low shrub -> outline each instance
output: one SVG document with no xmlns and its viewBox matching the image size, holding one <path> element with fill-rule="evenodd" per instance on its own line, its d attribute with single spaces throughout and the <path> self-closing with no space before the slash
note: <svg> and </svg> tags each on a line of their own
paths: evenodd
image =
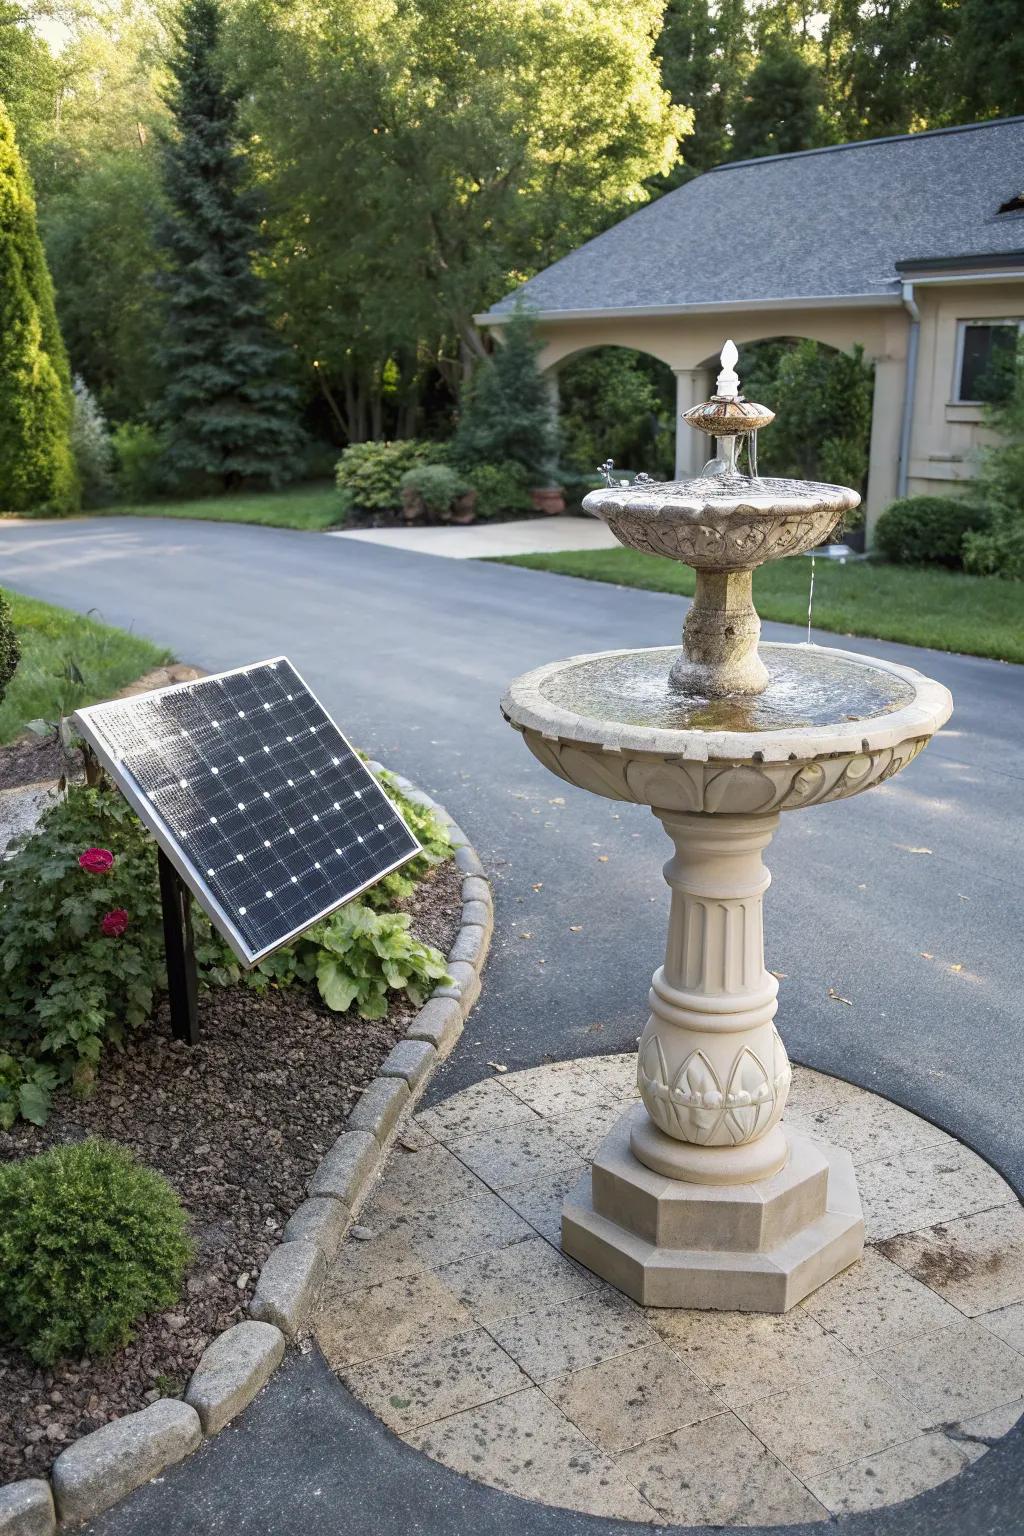
<svg viewBox="0 0 1024 1536">
<path fill-rule="evenodd" d="M 964 568 L 973 574 L 994 575 L 1011 580 L 1024 580 L 1024 506 L 997 505 L 992 510 L 988 526 L 984 530 L 970 531 L 963 536 Z"/>
<path fill-rule="evenodd" d="M 111 435 L 115 466 L 115 477 L 118 495 L 122 501 L 143 503 L 158 497 L 169 489 L 164 464 L 165 442 L 163 436 L 150 425 L 143 423 L 121 423 Z"/>
<path fill-rule="evenodd" d="M 456 498 L 465 494 L 471 487 L 458 471 L 446 465 L 433 463 L 417 465 L 403 474 L 400 483 L 400 491 L 418 493 L 428 513 L 441 517 L 450 510 Z"/>
<path fill-rule="evenodd" d="M 506 513 L 532 510 L 532 502 L 529 491 L 529 477 L 525 469 L 514 461 L 506 460 L 501 462 L 480 464 L 474 467 L 470 473 L 471 482 L 477 493 L 476 511 L 479 517 L 489 517 Z"/>
<path fill-rule="evenodd" d="M 81 487 L 83 506 L 104 506 L 113 499 L 115 489 L 113 444 L 106 421 L 93 395 L 81 377 L 76 375 L 73 382 L 71 442 Z"/>
<path fill-rule="evenodd" d="M 10 607 L 2 591 L 0 591 L 0 704 L 6 695 L 6 689 L 16 670 L 21 654 L 20 646 L 15 632 Z"/>
<path fill-rule="evenodd" d="M 49 1366 L 68 1354 L 104 1355 L 128 1342 L 133 1324 L 146 1315 L 175 1304 L 192 1254 L 185 1213 L 171 1186 L 161 1175 L 138 1164 L 128 1150 L 93 1138 L 0 1166 L 0 1331 L 41 1365 Z"/>
<path fill-rule="evenodd" d="M 437 465 L 447 460 L 445 445 L 424 440 L 408 439 L 391 442 L 376 441 L 353 444 L 343 451 L 336 468 L 336 484 L 341 493 L 345 512 L 354 508 L 371 511 L 397 510 L 401 504 L 402 477 L 412 468 L 429 463 Z"/>
<path fill-rule="evenodd" d="M 145 1023 L 167 982 L 155 844 L 118 791 L 104 781 L 97 789 L 75 786 L 45 814 L 38 827 L 5 864 L 0 899 L 0 1127 L 10 1127 L 19 1116 L 41 1125 L 46 1122 L 54 1091 L 63 1083 L 84 1094 L 91 1089 L 104 1048 L 121 1045 L 129 1032 Z M 337 914 L 245 974 L 199 908 L 192 909 L 199 981 L 206 986 L 240 982 L 258 988 L 295 981 L 316 984 L 332 1009 L 345 991 L 342 973 L 349 967 L 352 995 L 364 1017 L 379 1017 L 388 990 L 406 990 L 415 1000 L 445 973 L 443 956 L 412 938 L 406 917 L 389 909 L 408 897 L 428 867 L 451 855 L 451 844 L 437 816 L 407 800 L 388 775 L 381 781 L 422 843 L 424 852 Z"/>
<path fill-rule="evenodd" d="M 987 509 L 967 500 L 953 497 L 918 496 L 895 501 L 880 515 L 875 532 L 876 547 L 890 562 L 908 564 L 936 564 L 957 569 L 962 568 L 964 536 L 988 525 Z"/>
</svg>

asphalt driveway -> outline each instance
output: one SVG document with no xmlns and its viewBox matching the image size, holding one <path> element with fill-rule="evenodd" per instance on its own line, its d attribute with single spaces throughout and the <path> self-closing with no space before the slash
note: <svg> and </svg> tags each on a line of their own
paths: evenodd
<svg viewBox="0 0 1024 1536">
<path fill-rule="evenodd" d="M 483 993 L 458 1050 L 431 1088 L 434 1099 L 489 1073 L 488 1060 L 520 1068 L 543 1060 L 630 1049 L 643 1025 L 647 987 L 663 943 L 667 893 L 659 870 L 670 846 L 648 811 L 587 796 L 548 776 L 499 716 L 498 698 L 507 679 L 545 661 L 589 650 L 676 640 L 685 608 L 680 599 L 513 568 L 415 555 L 362 542 L 250 526 L 156 520 L 96 519 L 0 525 L 0 584 L 133 628 L 211 671 L 286 652 L 353 740 L 436 795 L 463 824 L 495 881 L 496 933 Z M 823 634 L 814 638 L 915 666 L 950 686 L 956 707 L 951 724 L 903 776 L 862 797 L 785 817 L 767 858 L 775 881 L 766 901 L 768 965 L 782 974 L 778 1022 L 793 1058 L 893 1097 L 961 1137 L 1024 1186 L 1024 1148 L 1019 1101 L 1024 969 L 1019 875 L 1024 851 L 1024 667 Z M 244 1420 L 158 1486 L 141 1492 L 97 1527 L 109 1532 L 391 1530 L 445 1532 L 510 1529 L 499 1504 L 522 1530 L 570 1532 L 623 1527 L 510 1502 L 430 1470 L 437 1506 L 372 1524 L 352 1514 L 352 1468 L 341 1476 L 314 1435 L 285 1432 L 321 1394 L 339 1446 L 361 1451 L 373 1479 L 381 1431 L 309 1360 L 299 1359 Z M 938 1493 L 872 1519 L 875 1531 L 1007 1531 L 1021 1492 L 1008 1443 L 957 1482 L 958 1500 Z M 322 1489 L 303 1514 L 284 1497 L 289 1456 Z M 246 1474 L 263 1493 L 252 1505 L 238 1493 L 243 1441 L 262 1462 Z M 767 623 L 764 638 L 800 640 L 797 630 Z"/>
</svg>

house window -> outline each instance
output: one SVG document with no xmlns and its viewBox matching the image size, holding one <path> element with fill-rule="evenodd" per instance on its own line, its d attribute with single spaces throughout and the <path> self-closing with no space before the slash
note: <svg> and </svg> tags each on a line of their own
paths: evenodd
<svg viewBox="0 0 1024 1536">
<path fill-rule="evenodd" d="M 1024 320 L 1018 319 L 962 320 L 959 325 L 954 398 L 959 403 L 981 403 L 1005 398 L 1011 386 L 1013 362 L 1019 337 L 1024 330 Z"/>
</svg>

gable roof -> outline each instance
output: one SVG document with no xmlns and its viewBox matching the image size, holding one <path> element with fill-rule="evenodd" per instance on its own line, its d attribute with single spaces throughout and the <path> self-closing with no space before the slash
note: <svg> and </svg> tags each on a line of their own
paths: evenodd
<svg viewBox="0 0 1024 1536">
<path fill-rule="evenodd" d="M 953 258 L 1001 258 L 992 265 L 1024 264 L 1024 214 L 997 210 L 1024 187 L 1024 116 L 722 165 L 649 204 L 534 277 L 491 309 L 486 319 L 501 319 L 520 299 L 541 314 L 663 309 L 736 303 L 883 300 L 899 294 L 899 264 L 948 266 Z"/>
</svg>

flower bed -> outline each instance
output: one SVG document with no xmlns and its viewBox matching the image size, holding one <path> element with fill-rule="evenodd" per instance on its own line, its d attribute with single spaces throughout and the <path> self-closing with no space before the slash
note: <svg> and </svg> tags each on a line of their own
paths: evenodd
<svg viewBox="0 0 1024 1536">
<path fill-rule="evenodd" d="M 305 1192 L 309 1177 L 338 1134 L 351 1107 L 417 1009 L 405 993 L 393 994 L 386 1019 L 367 1021 L 352 1007 L 344 1015 L 330 1011 L 312 988 L 272 986 L 262 993 L 239 987 L 209 990 L 200 1001 L 201 1040 L 194 1048 L 172 1040 L 164 1006 L 115 1053 L 106 1054 L 97 1084 L 87 1100 L 60 1093 L 45 1127 L 20 1122 L 0 1138 L 0 1158 L 18 1157 L 95 1134 L 131 1147 L 142 1162 L 166 1175 L 188 1212 L 197 1249 L 179 1304 L 141 1322 L 126 1349 L 104 1359 L 71 1359 L 43 1370 L 17 1350 L 0 1343 L 0 1481 L 42 1475 L 66 1444 L 106 1422 L 181 1390 L 206 1344 L 220 1331 L 243 1318 L 260 1268 Z M 402 904 L 417 938 L 447 953 L 461 921 L 460 873 L 450 860 L 429 870 Z"/>
</svg>

